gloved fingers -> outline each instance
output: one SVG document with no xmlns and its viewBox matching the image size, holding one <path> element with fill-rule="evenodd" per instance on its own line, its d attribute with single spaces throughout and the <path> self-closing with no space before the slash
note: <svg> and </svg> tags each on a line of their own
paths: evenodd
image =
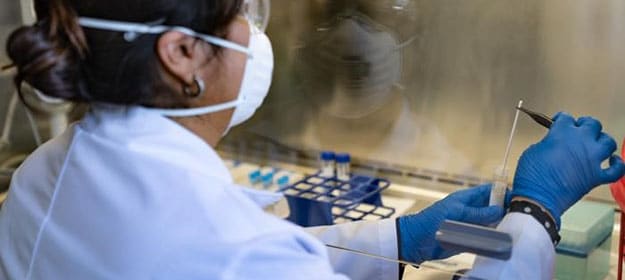
<svg viewBox="0 0 625 280">
<path fill-rule="evenodd" d="M 502 206 L 490 206 L 488 207 L 468 207 L 464 208 L 463 214 L 460 221 L 461 222 L 483 225 L 489 225 L 499 221 L 503 216 L 505 212 Z"/>
<path fill-rule="evenodd" d="M 600 150 L 598 154 L 599 158 L 599 159 L 603 160 L 609 158 L 616 151 L 618 147 L 616 142 L 612 137 L 605 133 L 601 133 L 598 139 L 598 143 L 600 144 Z"/>
<path fill-rule="evenodd" d="M 456 199 L 463 204 L 467 205 L 471 204 L 480 205 L 484 205 L 488 203 L 491 189 L 492 185 L 489 184 L 482 185 L 473 187 L 456 192 L 453 194 Z"/>
<path fill-rule="evenodd" d="M 601 132 L 603 128 L 602 124 L 597 120 L 591 117 L 587 116 L 578 119 L 576 124 L 581 128 L 589 132 L 593 139 L 597 139 L 601 136 Z"/>
<path fill-rule="evenodd" d="M 474 192 L 476 192 L 473 197 L 469 199 L 466 203 L 468 206 L 479 207 L 483 207 L 488 206 L 490 199 L 489 200 L 492 187 L 492 184 L 484 184 L 486 185 L 482 185 L 474 187 L 474 189 L 478 189 Z"/>
<path fill-rule="evenodd" d="M 625 164 L 620 156 L 614 155 L 610 157 L 610 165 L 607 169 L 603 169 L 601 175 L 601 183 L 603 184 L 615 182 L 621 178 L 625 175 Z"/>
<path fill-rule="evenodd" d="M 572 127 L 576 125 L 576 121 L 575 120 L 570 114 L 563 112 L 558 112 L 554 117 L 554 122 L 551 129 L 565 127 Z"/>
</svg>

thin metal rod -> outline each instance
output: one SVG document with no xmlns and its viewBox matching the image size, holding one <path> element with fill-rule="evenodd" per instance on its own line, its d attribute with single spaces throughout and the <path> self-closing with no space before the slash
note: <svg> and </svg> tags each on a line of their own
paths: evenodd
<svg viewBox="0 0 625 280">
<path fill-rule="evenodd" d="M 504 172 L 505 172 L 510 153 L 512 143 L 516 129 L 518 120 L 519 118 L 520 110 L 516 109 L 515 117 L 508 141 L 505 154 L 504 159 L 502 166 Z M 522 108 L 523 102 L 523 100 L 520 100 L 518 104 L 517 108 Z"/>
<path fill-rule="evenodd" d="M 356 250 L 342 247 L 333 245 L 325 244 L 329 248 L 335 249 L 367 257 L 380 260 L 387 261 L 393 263 L 401 264 L 406 265 L 413 266 L 417 268 L 422 268 L 429 269 L 437 271 L 442 271 L 449 274 L 454 276 L 463 277 L 463 279 L 478 280 L 481 278 L 472 277 L 466 278 L 467 276 L 459 272 L 446 271 L 442 269 L 421 264 L 395 259 L 390 258 L 371 254 Z"/>
<path fill-rule="evenodd" d="M 517 109 L 525 113 L 529 116 L 536 122 L 544 127 L 548 129 L 550 129 L 553 123 L 553 119 L 545 115 L 540 113 L 534 112 L 526 108 L 518 107 Z"/>
</svg>

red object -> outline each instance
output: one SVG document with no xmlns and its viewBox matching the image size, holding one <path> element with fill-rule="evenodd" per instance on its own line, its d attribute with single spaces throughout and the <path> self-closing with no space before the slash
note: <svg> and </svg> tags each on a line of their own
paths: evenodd
<svg viewBox="0 0 625 280">
<path fill-rule="evenodd" d="M 619 206 L 621 210 L 625 210 L 625 178 L 623 178 L 618 181 L 614 183 L 611 185 L 611 189 L 612 195 L 615 200 Z"/>
<path fill-rule="evenodd" d="M 625 177 L 611 185 L 611 192 L 615 200 L 619 206 L 621 210 L 620 229 L 619 239 L 618 258 L 618 280 L 622 280 L 622 271 L 623 261 L 625 253 L 625 229 L 624 231 L 625 217 L 624 213 L 625 207 Z M 623 143 L 623 148 L 622 155 L 625 159 L 625 139 Z"/>
<path fill-rule="evenodd" d="M 624 254 L 625 231 L 623 231 L 623 225 L 625 221 L 625 216 L 621 212 L 620 227 L 618 255 L 618 268 L 617 279 L 620 280 L 622 279 L 622 269 Z"/>
</svg>

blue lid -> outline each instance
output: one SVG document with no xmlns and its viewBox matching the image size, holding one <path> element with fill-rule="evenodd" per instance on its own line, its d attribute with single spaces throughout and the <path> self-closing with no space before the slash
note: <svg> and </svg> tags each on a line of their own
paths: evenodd
<svg viewBox="0 0 625 280">
<path fill-rule="evenodd" d="M 289 176 L 285 176 L 287 175 L 283 176 L 277 179 L 276 183 L 280 186 L 288 185 L 290 180 Z"/>
<path fill-rule="evenodd" d="M 322 151 L 320 155 L 321 159 L 322 160 L 334 160 L 335 158 L 335 153 L 333 152 L 328 151 L 324 151 L 323 153 Z"/>
<path fill-rule="evenodd" d="M 266 174 L 261 177 L 263 181 L 273 181 L 274 173 L 268 173 Z"/>
<path fill-rule="evenodd" d="M 252 184 L 259 182 L 261 179 L 262 174 L 260 170 L 256 170 L 251 172 L 248 174 L 248 177 L 251 183 L 254 183 Z"/>
<path fill-rule="evenodd" d="M 350 154 L 337 154 L 336 157 L 336 162 L 339 163 L 349 163 L 351 161 L 351 157 Z"/>
</svg>

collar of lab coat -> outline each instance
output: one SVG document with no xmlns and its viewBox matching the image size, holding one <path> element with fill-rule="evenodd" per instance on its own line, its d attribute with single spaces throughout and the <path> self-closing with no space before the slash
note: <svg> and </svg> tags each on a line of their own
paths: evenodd
<svg viewBox="0 0 625 280">
<path fill-rule="evenodd" d="M 165 157 L 174 164 L 179 164 L 211 177 L 231 184 L 233 188 L 237 188 L 251 200 L 260 207 L 267 210 L 285 200 L 282 194 L 252 189 L 233 184 L 232 176 L 222 160 L 213 148 L 196 135 L 172 120 L 146 108 L 135 106 L 121 106 L 106 104 L 95 104 L 80 125 L 83 129 L 94 135 L 118 142 L 117 144 L 126 146 L 130 149 L 140 152 L 147 152 L 154 155 Z"/>
<path fill-rule="evenodd" d="M 114 142 L 118 145 L 122 145 L 131 151 L 153 155 L 165 159 L 172 164 L 218 179 L 227 183 L 232 183 L 233 179 L 222 160 L 213 148 L 196 135 L 174 121 L 147 108 L 135 106 L 120 106 L 105 104 L 95 104 L 80 126 L 91 134 Z"/>
</svg>

